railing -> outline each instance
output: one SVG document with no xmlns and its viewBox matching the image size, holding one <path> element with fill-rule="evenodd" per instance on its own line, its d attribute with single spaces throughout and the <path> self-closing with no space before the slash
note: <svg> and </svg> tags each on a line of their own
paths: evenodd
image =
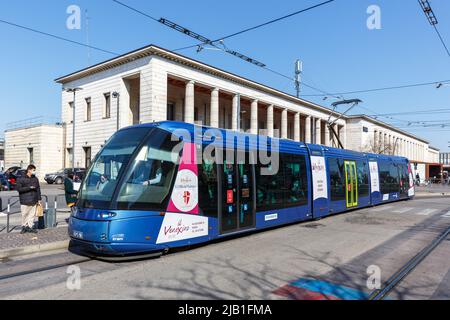
<svg viewBox="0 0 450 320">
<path fill-rule="evenodd" d="M 0 227 L 0 233 L 6 230 L 7 233 L 10 233 L 20 226 L 16 226 L 18 225 L 12 226 L 11 223 L 11 216 L 21 213 L 20 207 L 18 210 L 14 211 L 13 210 L 14 205 L 19 203 L 19 196 L 13 196 L 8 198 L 7 202 L 6 215 L 6 227 Z M 58 209 L 58 199 L 64 197 L 64 195 L 56 195 L 54 198 L 54 203 L 53 208 L 49 208 L 49 197 L 46 195 L 41 195 L 45 213 L 46 211 L 48 215 L 48 211 L 53 209 L 55 211 L 53 213 L 54 219 L 51 220 L 54 221 L 54 225 L 51 227 L 55 227 L 58 225 L 57 216 L 57 212 L 67 212 L 64 210 Z"/>
<path fill-rule="evenodd" d="M 56 118 L 45 118 L 42 116 L 37 116 L 39 117 L 35 117 L 21 120 L 12 122 L 6 124 L 6 130 L 11 130 L 27 128 L 35 126 L 43 125 L 56 124 L 61 124 L 61 120 Z"/>
</svg>

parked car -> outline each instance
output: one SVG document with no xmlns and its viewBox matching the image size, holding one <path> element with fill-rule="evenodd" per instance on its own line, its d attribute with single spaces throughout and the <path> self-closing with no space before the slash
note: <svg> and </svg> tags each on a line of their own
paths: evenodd
<svg viewBox="0 0 450 320">
<path fill-rule="evenodd" d="M 16 166 L 10 168 L 5 171 L 5 178 L 7 179 L 9 186 L 9 190 L 15 190 L 17 179 L 26 174 L 26 170 L 22 169 L 21 168 L 21 167 Z"/>
<path fill-rule="evenodd" d="M 0 173 L 0 191 L 8 191 L 10 189 L 9 184 L 8 178 L 7 178 L 6 174 L 2 173 Z"/>
<path fill-rule="evenodd" d="M 72 172 L 72 168 L 68 168 L 66 169 L 62 169 L 55 173 L 50 173 L 45 175 L 44 180 L 49 184 L 62 184 L 64 183 L 64 179 L 66 178 L 68 174 Z M 85 169 L 83 168 L 75 168 L 75 175 L 81 179 L 83 179 L 85 174 Z"/>
</svg>

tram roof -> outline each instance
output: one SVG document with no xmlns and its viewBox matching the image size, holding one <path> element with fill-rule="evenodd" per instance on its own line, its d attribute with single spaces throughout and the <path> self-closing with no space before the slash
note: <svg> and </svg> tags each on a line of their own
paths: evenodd
<svg viewBox="0 0 450 320">
<path fill-rule="evenodd" d="M 275 139 L 279 144 L 280 152 L 306 153 L 308 147 L 311 152 L 317 151 L 324 152 L 338 156 L 343 156 L 362 157 L 366 156 L 373 159 L 388 160 L 407 160 L 407 158 L 397 156 L 354 151 L 353 150 L 341 149 L 314 144 L 308 144 L 286 139 L 272 138 L 262 135 L 258 135 L 230 130 L 226 129 L 222 129 L 176 121 L 164 121 L 158 122 L 141 124 L 122 129 L 123 130 L 140 127 L 149 128 L 159 128 L 176 135 L 181 138 L 184 133 L 190 133 L 191 141 L 195 141 L 194 134 L 199 135 L 195 138 L 200 138 L 203 143 L 208 143 L 209 141 L 204 139 L 205 133 L 214 134 L 221 134 L 221 136 L 237 138 L 237 147 L 247 147 L 251 149 L 257 149 L 263 146 L 271 145 Z M 212 141 L 211 144 L 222 145 L 221 143 Z M 254 143 L 258 143 L 263 139 L 260 146 Z"/>
</svg>

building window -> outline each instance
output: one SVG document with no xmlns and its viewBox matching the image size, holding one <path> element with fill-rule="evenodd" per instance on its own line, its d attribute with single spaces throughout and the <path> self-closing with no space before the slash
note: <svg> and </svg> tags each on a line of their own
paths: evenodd
<svg viewBox="0 0 450 320">
<path fill-rule="evenodd" d="M 85 99 L 86 103 L 86 114 L 85 121 L 91 121 L 91 98 L 87 98 Z"/>
<path fill-rule="evenodd" d="M 109 93 L 105 93 L 104 96 L 105 100 L 105 104 L 104 117 L 105 118 L 107 119 L 111 117 L 111 94 Z"/>
<path fill-rule="evenodd" d="M 91 147 L 83 147 L 85 156 L 85 169 L 88 169 L 90 167 L 92 159 L 91 158 Z"/>
<path fill-rule="evenodd" d="M 330 187 L 331 201 L 341 201 L 346 199 L 345 173 L 344 168 L 344 162 L 342 159 L 334 158 L 328 158 L 328 164 L 330 180 Z"/>
<path fill-rule="evenodd" d="M 69 113 L 70 123 L 73 123 L 73 114 L 74 102 L 72 101 L 70 102 L 69 103 L 69 109 L 70 107 Z"/>
<path fill-rule="evenodd" d="M 363 131 L 364 133 L 368 133 L 369 131 L 370 130 L 366 127 L 363 127 Z"/>
<path fill-rule="evenodd" d="M 173 103 L 168 103 L 167 106 L 167 120 L 170 121 L 175 121 L 175 104 Z"/>
<path fill-rule="evenodd" d="M 71 167 L 73 166 L 72 161 L 72 148 L 67 148 L 66 151 L 66 167 Z"/>
<path fill-rule="evenodd" d="M 34 148 L 27 148 L 28 150 L 28 154 L 29 164 L 34 164 Z"/>
</svg>

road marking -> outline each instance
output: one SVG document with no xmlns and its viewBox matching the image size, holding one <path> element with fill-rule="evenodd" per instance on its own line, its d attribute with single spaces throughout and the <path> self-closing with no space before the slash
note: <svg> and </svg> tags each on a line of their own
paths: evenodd
<svg viewBox="0 0 450 320">
<path fill-rule="evenodd" d="M 437 209 L 425 209 L 425 210 L 418 212 L 415 214 L 420 215 L 427 216 L 432 214 L 436 212 L 437 211 L 439 210 Z"/>
<path fill-rule="evenodd" d="M 414 208 L 407 207 L 405 208 L 401 208 L 391 211 L 394 213 L 406 213 L 406 212 L 411 210 Z"/>
<path fill-rule="evenodd" d="M 385 206 L 381 205 L 381 206 L 375 208 L 372 210 L 377 212 L 381 211 L 388 210 L 394 207 L 392 206 Z"/>
<path fill-rule="evenodd" d="M 447 218 L 450 218 L 450 211 L 448 212 L 441 217 Z"/>
</svg>

